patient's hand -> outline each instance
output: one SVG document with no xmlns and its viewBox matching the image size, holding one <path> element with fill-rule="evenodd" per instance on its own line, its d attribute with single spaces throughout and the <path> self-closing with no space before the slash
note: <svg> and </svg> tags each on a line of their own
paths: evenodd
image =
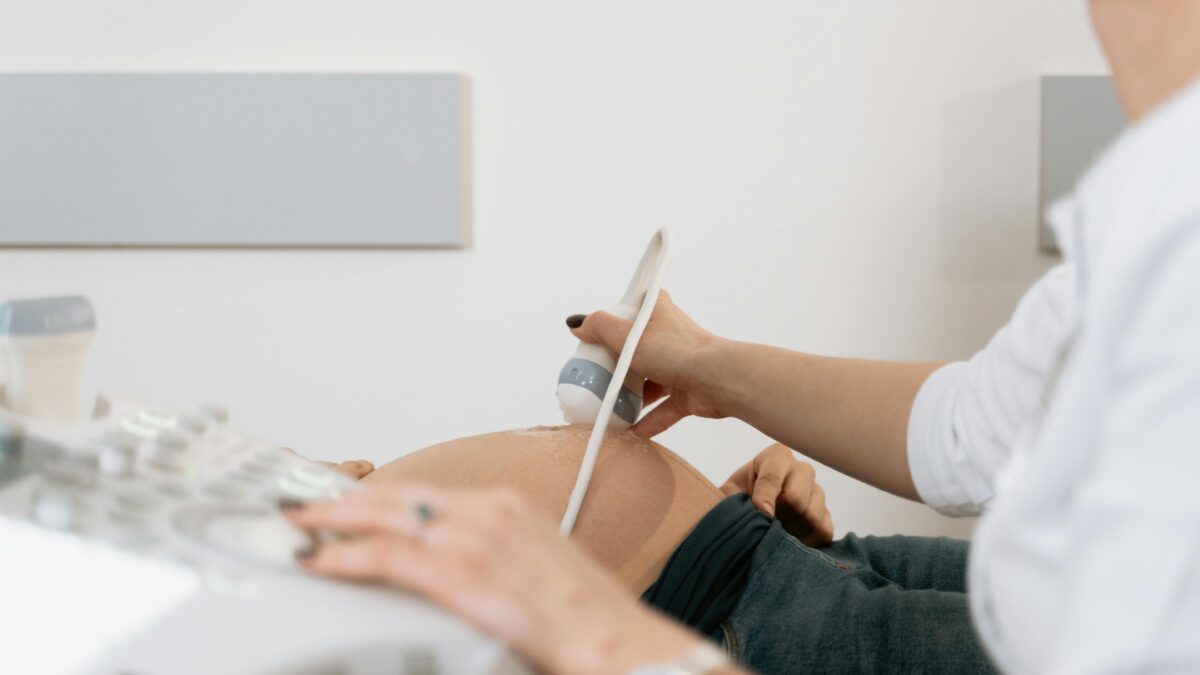
<svg viewBox="0 0 1200 675">
<path fill-rule="evenodd" d="M 339 463 L 327 462 L 320 462 L 330 466 L 335 470 L 344 474 L 356 480 L 360 480 L 374 471 L 375 467 L 372 463 L 366 460 L 352 460 Z"/>
<path fill-rule="evenodd" d="M 727 495 L 742 492 L 751 494 L 753 505 L 768 516 L 778 518 L 786 531 L 810 546 L 823 546 L 832 542 L 834 531 L 832 520 L 826 507 L 824 490 L 815 482 L 815 472 L 811 464 L 799 461 L 790 449 L 778 443 L 765 449 L 751 461 L 736 471 L 720 489 Z"/>
</svg>

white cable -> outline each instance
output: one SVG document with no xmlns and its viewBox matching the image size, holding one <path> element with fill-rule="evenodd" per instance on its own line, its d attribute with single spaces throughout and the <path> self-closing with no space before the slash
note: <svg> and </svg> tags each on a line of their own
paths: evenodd
<svg viewBox="0 0 1200 675">
<path fill-rule="evenodd" d="M 565 536 L 570 536 L 583 503 L 605 434 L 619 394 L 627 376 L 634 353 L 654 310 L 672 254 L 672 241 L 669 228 L 662 227 L 647 248 L 625 298 L 636 294 L 639 286 L 644 285 L 642 302 L 620 354 L 591 433 L 575 484 L 560 524 L 560 532 Z M 654 262 L 653 272 L 649 272 L 650 262 Z"/>
</svg>

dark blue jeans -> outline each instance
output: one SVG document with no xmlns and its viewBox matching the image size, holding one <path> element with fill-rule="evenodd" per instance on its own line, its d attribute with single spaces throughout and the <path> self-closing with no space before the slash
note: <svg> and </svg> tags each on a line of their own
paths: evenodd
<svg viewBox="0 0 1200 675">
<path fill-rule="evenodd" d="M 990 673 L 995 672 L 974 631 L 965 593 L 967 542 L 948 539 L 894 536 L 860 538 L 852 534 L 826 548 L 814 549 L 787 535 L 781 539 L 764 563 L 754 571 L 733 613 L 710 638 L 718 642 L 740 663 L 760 673 Z"/>
</svg>

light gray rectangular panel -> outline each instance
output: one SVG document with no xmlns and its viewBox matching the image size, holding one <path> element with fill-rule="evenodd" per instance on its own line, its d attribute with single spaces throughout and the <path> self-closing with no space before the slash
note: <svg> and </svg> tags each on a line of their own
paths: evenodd
<svg viewBox="0 0 1200 675">
<path fill-rule="evenodd" d="M 1 74 L 0 79 L 0 246 L 461 246 L 469 231 L 468 93 L 465 77 L 449 74 Z"/>
<path fill-rule="evenodd" d="M 1041 199 L 1042 213 L 1040 243 L 1043 250 L 1057 250 L 1054 234 L 1045 221 L 1045 210 L 1058 199 L 1071 193 L 1079 179 L 1125 128 L 1126 123 L 1110 76 L 1046 76 L 1042 83 L 1042 155 Z"/>
</svg>

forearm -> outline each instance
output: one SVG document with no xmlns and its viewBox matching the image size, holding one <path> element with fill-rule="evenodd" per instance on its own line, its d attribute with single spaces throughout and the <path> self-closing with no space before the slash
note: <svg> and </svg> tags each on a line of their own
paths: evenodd
<svg viewBox="0 0 1200 675">
<path fill-rule="evenodd" d="M 942 363 L 903 363 L 823 357 L 758 344 L 720 340 L 713 345 L 713 354 L 703 362 L 712 366 L 700 375 L 710 381 L 721 400 L 723 412 L 745 421 L 780 442 L 843 473 L 903 497 L 919 500 L 909 469 L 907 454 L 907 426 L 912 403 L 923 382 Z"/>
</svg>

